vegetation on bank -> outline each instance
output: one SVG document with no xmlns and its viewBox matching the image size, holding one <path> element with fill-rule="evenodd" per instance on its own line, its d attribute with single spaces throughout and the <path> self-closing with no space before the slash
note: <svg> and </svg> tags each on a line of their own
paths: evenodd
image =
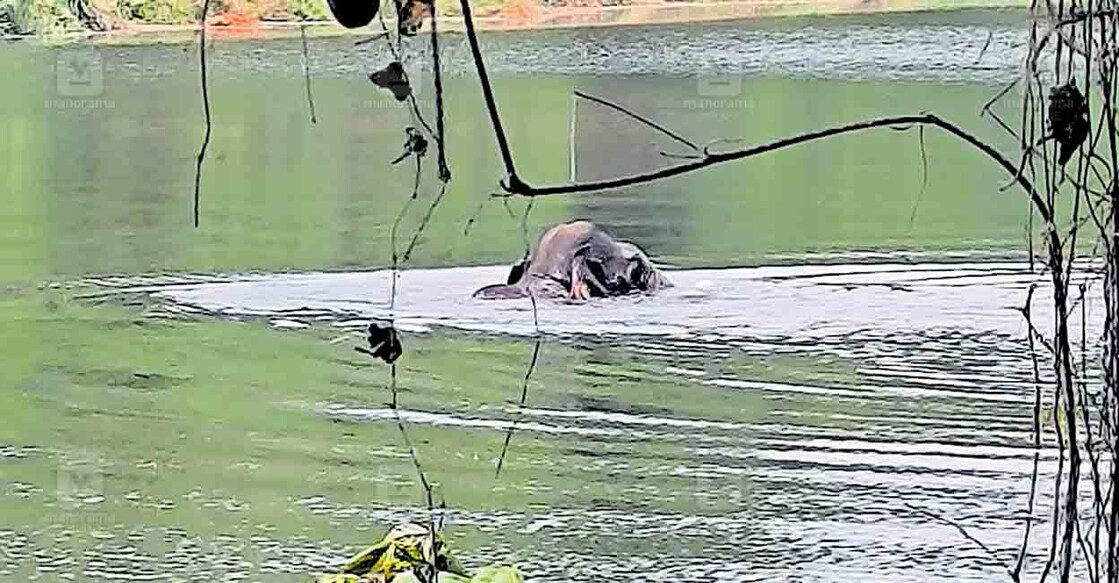
<svg viewBox="0 0 1119 583">
<path fill-rule="evenodd" d="M 128 27 L 134 24 L 188 24 L 196 20 L 201 8 L 201 0 L 0 0 L 0 34 L 15 35 L 46 35 L 87 30 L 102 31 Z M 246 22 L 255 22 L 263 20 L 304 22 L 331 20 L 326 0 L 213 0 L 210 10 L 214 17 Z M 505 10 L 516 12 L 534 11 L 533 4 L 545 7 L 570 6 L 614 6 L 643 3 L 639 0 L 476 0 L 474 4 L 479 16 Z M 895 0 L 881 8 L 885 10 L 953 10 L 975 8 L 1025 7 L 1025 3 L 1014 0 Z M 821 0 L 818 7 L 789 2 L 789 13 L 778 0 L 768 9 L 775 15 L 794 14 L 828 14 L 846 11 L 842 4 Z M 441 13 L 454 15 L 459 13 L 457 0 L 437 0 Z M 676 1 L 670 4 L 720 4 L 724 2 L 708 0 Z"/>
<path fill-rule="evenodd" d="M 24 34 L 48 34 L 86 29 L 101 30 L 116 28 L 132 23 L 153 24 L 186 24 L 196 20 L 201 8 L 197 0 L 0 0 L 0 22 L 9 21 L 7 33 Z M 266 19 L 302 21 L 326 20 L 329 14 L 325 0 L 214 0 L 211 9 L 214 15 L 231 14 L 257 20 Z"/>
<path fill-rule="evenodd" d="M 0 33 L 17 35 L 52 34 L 84 31 L 104 31 L 124 28 L 137 24 L 181 25 L 196 22 L 201 10 L 201 2 L 197 0 L 0 0 Z M 210 9 L 211 16 L 219 20 L 253 23 L 264 21 L 310 22 L 332 20 L 326 0 L 213 0 Z M 522 0 L 482 0 L 476 3 L 482 14 L 499 9 L 508 2 L 518 2 Z M 458 14 L 458 0 L 437 0 L 443 14 Z"/>
</svg>

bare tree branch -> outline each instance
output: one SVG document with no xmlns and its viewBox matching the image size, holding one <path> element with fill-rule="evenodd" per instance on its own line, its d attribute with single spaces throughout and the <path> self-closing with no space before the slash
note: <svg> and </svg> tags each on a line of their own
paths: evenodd
<svg viewBox="0 0 1119 583">
<path fill-rule="evenodd" d="M 205 119 L 205 130 L 204 137 L 197 156 L 194 180 L 193 215 L 193 224 L 196 229 L 199 225 L 200 211 L 200 185 L 202 168 L 210 141 L 212 132 L 212 121 L 208 90 L 208 82 L 206 52 L 206 43 L 207 21 L 210 8 L 211 0 L 204 0 L 200 20 L 200 33 L 199 52 L 201 83 L 201 94 Z"/>
<path fill-rule="evenodd" d="M 300 31 L 302 46 L 302 62 L 305 82 L 306 96 L 309 109 L 311 124 L 317 124 L 314 101 L 312 91 L 309 51 L 306 34 L 305 25 L 300 24 Z"/>
<path fill-rule="evenodd" d="M 647 183 L 693 172 L 716 165 L 748 158 L 809 142 L 870 129 L 903 125 L 931 125 L 942 129 L 971 145 L 989 157 L 1010 174 L 1014 179 L 1030 196 L 1033 203 L 1046 221 L 1051 221 L 1052 215 L 1050 208 L 1027 178 L 1018 172 L 1018 168 L 995 149 L 954 124 L 935 115 L 927 114 L 884 117 L 800 134 L 747 148 L 725 152 L 711 153 L 696 161 L 645 173 L 600 181 L 582 182 L 559 186 L 535 187 L 524 182 L 511 171 L 502 186 L 508 195 L 541 196 L 571 194 L 605 190 Z"/>
</svg>

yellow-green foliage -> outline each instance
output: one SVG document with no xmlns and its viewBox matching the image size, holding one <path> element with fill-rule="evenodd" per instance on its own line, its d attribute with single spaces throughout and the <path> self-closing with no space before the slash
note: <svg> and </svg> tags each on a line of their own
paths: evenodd
<svg viewBox="0 0 1119 583">
<path fill-rule="evenodd" d="M 290 0 L 290 14 L 300 20 L 325 20 L 330 18 L 325 0 Z"/>
<path fill-rule="evenodd" d="M 174 24 L 187 22 L 196 17 L 197 8 L 192 0 L 119 0 L 118 4 L 120 13 L 127 20 L 149 23 Z"/>
<path fill-rule="evenodd" d="M 88 8 L 97 12 L 110 21 L 122 20 L 130 22 L 160 24 L 184 24 L 197 18 L 200 4 L 195 0 L 95 0 L 87 4 Z M 66 0 L 0 0 L 0 13 L 10 13 L 18 33 L 48 35 L 79 30 L 81 26 Z M 325 20 L 330 18 L 325 0 L 242 0 L 238 2 L 219 2 L 212 12 L 219 13 L 232 9 L 258 16 L 269 16 L 290 17 L 300 20 Z"/>
<path fill-rule="evenodd" d="M 70 12 L 64 0 L 0 0 L 0 4 L 6 4 L 18 31 L 22 33 L 33 34 L 51 34 L 79 28 L 77 20 Z"/>
</svg>

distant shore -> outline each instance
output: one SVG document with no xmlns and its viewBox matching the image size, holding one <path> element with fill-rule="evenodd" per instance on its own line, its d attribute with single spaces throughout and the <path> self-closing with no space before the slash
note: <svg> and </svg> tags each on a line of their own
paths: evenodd
<svg viewBox="0 0 1119 583">
<path fill-rule="evenodd" d="M 539 6 L 535 0 L 513 1 L 498 10 L 476 10 L 475 22 L 480 30 L 505 31 L 669 24 L 802 16 L 832 16 L 900 12 L 944 12 L 975 9 L 1026 9 L 1023 0 L 779 0 L 675 1 L 637 2 L 615 6 L 573 6 L 553 7 Z M 211 36 L 228 40 L 298 37 L 300 28 L 313 37 L 354 35 L 369 36 L 369 29 L 348 30 L 331 21 L 290 21 L 266 20 L 244 25 L 225 25 L 219 20 L 207 26 Z M 197 36 L 198 24 L 161 24 L 128 23 L 108 32 L 66 34 L 52 40 L 88 41 L 112 44 L 184 42 Z M 439 18 L 442 30 L 462 30 L 462 18 L 455 14 L 445 14 Z"/>
</svg>

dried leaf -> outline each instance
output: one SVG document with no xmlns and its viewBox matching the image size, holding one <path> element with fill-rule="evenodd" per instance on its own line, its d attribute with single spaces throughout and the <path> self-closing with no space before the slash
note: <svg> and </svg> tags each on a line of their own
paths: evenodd
<svg viewBox="0 0 1119 583">
<path fill-rule="evenodd" d="M 1052 135 L 1059 145 L 1058 163 L 1063 166 L 1068 162 L 1090 133 L 1090 123 L 1088 119 L 1088 110 L 1086 99 L 1071 80 L 1068 84 L 1051 88 L 1048 111 L 1049 123 Z"/>
<path fill-rule="evenodd" d="M 372 73 L 369 77 L 371 82 L 379 87 L 389 90 L 397 101 L 403 101 L 411 95 L 411 90 L 405 70 L 400 62 L 394 61 L 387 65 L 384 69 Z"/>
<path fill-rule="evenodd" d="M 416 35 L 422 26 L 424 18 L 433 16 L 434 10 L 433 3 L 427 0 L 406 0 L 401 8 L 402 18 L 400 18 L 398 29 L 399 34 L 406 36 L 412 36 Z"/>
<path fill-rule="evenodd" d="M 393 166 L 411 155 L 422 157 L 426 155 L 428 147 L 428 141 L 418 129 L 412 127 L 405 128 L 406 137 L 402 153 L 392 161 Z"/>
<path fill-rule="evenodd" d="M 376 323 L 369 324 L 367 340 L 371 348 L 355 347 L 356 350 L 390 364 L 396 361 L 402 354 L 402 345 L 396 330 L 392 325 L 383 326 Z"/>
</svg>

